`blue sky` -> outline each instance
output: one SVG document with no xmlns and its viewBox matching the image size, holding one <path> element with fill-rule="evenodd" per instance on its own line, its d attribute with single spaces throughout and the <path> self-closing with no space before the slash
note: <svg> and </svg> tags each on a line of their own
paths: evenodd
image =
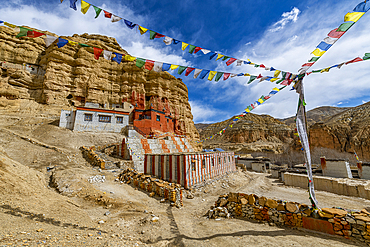
<svg viewBox="0 0 370 247">
<path fill-rule="evenodd" d="M 212 1 L 208 0 L 198 1 L 193 0 L 175 1 L 164 0 L 160 1 L 139 1 L 87 0 L 93 4 L 133 22 L 179 40 L 241 59 L 250 59 L 256 63 L 296 73 L 302 64 L 308 61 L 310 54 L 331 29 L 337 28 L 342 22 L 345 14 L 351 11 L 361 0 L 332 1 L 318 1 L 314 0 L 300 1 Z M 187 50 L 182 51 L 180 45 L 166 46 L 160 39 L 150 40 L 148 34 L 142 35 L 137 31 L 128 29 L 123 22 L 112 23 L 102 15 L 95 20 L 92 7 L 84 16 L 80 11 L 80 0 L 78 0 L 78 12 L 69 8 L 69 0 L 65 0 L 61 5 L 59 0 L 40 1 L 30 0 L 1 0 L 0 19 L 18 25 L 26 25 L 61 35 L 68 35 L 88 33 L 97 33 L 114 37 L 127 52 L 134 56 L 170 63 L 226 72 L 269 75 L 273 73 L 248 65 L 238 66 L 226 66 L 225 62 L 209 60 L 209 55 L 190 55 Z M 266 81 L 247 85 L 248 77 L 240 77 L 217 82 L 197 79 L 173 74 L 181 78 L 188 87 L 194 121 L 207 123 L 221 121 L 243 112 L 245 108 L 256 100 L 263 94 L 267 95 L 276 84 Z M 326 105 L 333 106 L 356 106 L 370 100 L 370 61 L 343 66 L 340 70 L 335 68 L 328 73 L 309 75 L 304 79 L 307 105 L 308 109 Z M 362 57 L 365 52 L 370 52 L 370 32 L 368 26 L 370 15 L 368 12 L 311 68 L 315 70 L 350 60 L 358 56 Z M 260 106 L 253 112 L 259 114 L 267 114 L 279 118 L 289 117 L 295 114 L 297 103 L 297 93 L 286 89 Z"/>
</svg>

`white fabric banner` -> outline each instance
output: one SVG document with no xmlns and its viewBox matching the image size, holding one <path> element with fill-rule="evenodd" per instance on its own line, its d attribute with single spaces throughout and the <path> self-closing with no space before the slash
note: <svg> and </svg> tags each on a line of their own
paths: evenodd
<svg viewBox="0 0 370 247">
<path fill-rule="evenodd" d="M 108 60 L 111 60 L 112 54 L 112 52 L 110 51 L 104 50 L 103 53 L 103 57 Z"/>
<path fill-rule="evenodd" d="M 173 40 L 173 38 L 166 36 L 163 41 L 165 41 L 163 42 L 167 45 L 171 45 L 171 44 Z"/>
<path fill-rule="evenodd" d="M 159 62 L 155 61 L 154 65 L 153 70 L 157 72 L 161 72 L 162 70 L 163 62 Z"/>
<path fill-rule="evenodd" d="M 194 79 L 196 79 L 199 75 L 201 73 L 202 69 L 195 69 L 194 72 Z"/>
<path fill-rule="evenodd" d="M 113 22 L 117 22 L 121 20 L 122 18 L 113 14 L 112 15 L 111 21 Z"/>
<path fill-rule="evenodd" d="M 52 36 L 48 35 L 47 34 L 45 38 L 44 36 L 44 40 L 45 42 L 47 47 L 48 47 L 57 39 L 59 38 Z"/>
<path fill-rule="evenodd" d="M 200 50 L 204 53 L 202 54 L 207 54 L 211 52 L 211 51 L 206 49 L 202 49 Z"/>
</svg>

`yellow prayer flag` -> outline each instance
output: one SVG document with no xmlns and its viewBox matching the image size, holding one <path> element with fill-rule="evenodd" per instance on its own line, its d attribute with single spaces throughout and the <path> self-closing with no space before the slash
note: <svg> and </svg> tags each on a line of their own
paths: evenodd
<svg viewBox="0 0 370 247">
<path fill-rule="evenodd" d="M 125 55 L 124 58 L 126 61 L 135 61 L 136 57 L 131 56 L 129 55 Z"/>
<path fill-rule="evenodd" d="M 170 69 L 173 70 L 177 69 L 179 66 L 180 65 L 172 65 L 171 63 Z"/>
<path fill-rule="evenodd" d="M 250 112 L 250 109 L 246 108 L 245 110 L 246 112 Z"/>
<path fill-rule="evenodd" d="M 148 29 L 141 26 L 139 26 L 139 30 L 142 36 L 144 34 L 148 31 Z"/>
<path fill-rule="evenodd" d="M 211 81 L 212 81 L 212 80 L 216 74 L 218 72 L 216 71 L 210 71 L 209 73 L 208 80 Z"/>
<path fill-rule="evenodd" d="M 244 76 L 252 76 L 248 73 L 245 73 Z"/>
<path fill-rule="evenodd" d="M 182 50 L 184 51 L 189 44 L 182 42 Z"/>
<path fill-rule="evenodd" d="M 311 53 L 316 56 L 320 57 L 327 51 L 323 51 L 318 48 L 317 48 Z"/>
<path fill-rule="evenodd" d="M 7 23 L 9 22 L 4 22 L 4 26 L 5 25 L 12 28 L 16 28 L 17 26 L 13 24 Z"/>
<path fill-rule="evenodd" d="M 280 91 L 276 86 L 275 88 L 274 86 L 273 91 L 278 91 L 279 92 Z"/>
<path fill-rule="evenodd" d="M 264 101 L 261 99 L 256 100 L 262 104 Z"/>
<path fill-rule="evenodd" d="M 216 61 L 225 56 L 221 54 L 218 54 L 217 57 Z"/>
<path fill-rule="evenodd" d="M 273 82 L 278 80 L 280 78 L 273 78 L 269 81 Z"/>
<path fill-rule="evenodd" d="M 278 77 L 280 75 L 281 71 L 280 70 L 276 70 L 274 73 L 274 77 Z"/>
<path fill-rule="evenodd" d="M 325 72 L 329 72 L 330 68 L 330 67 L 323 69 L 319 72 L 321 73 Z"/>
<path fill-rule="evenodd" d="M 344 20 L 345 22 L 350 21 L 356 22 L 366 13 L 364 12 L 354 12 L 352 13 L 347 13 L 344 18 Z"/>
<path fill-rule="evenodd" d="M 79 42 L 69 41 L 67 42 L 72 45 L 77 45 L 78 43 Z"/>
<path fill-rule="evenodd" d="M 90 7 L 90 4 L 82 0 L 81 1 L 81 11 L 83 14 L 87 14 L 86 13 Z"/>
</svg>

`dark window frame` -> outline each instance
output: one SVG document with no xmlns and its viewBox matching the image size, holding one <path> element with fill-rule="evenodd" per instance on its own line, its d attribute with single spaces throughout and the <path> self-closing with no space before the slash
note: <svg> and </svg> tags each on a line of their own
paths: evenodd
<svg viewBox="0 0 370 247">
<path fill-rule="evenodd" d="M 93 118 L 93 114 L 85 113 L 84 116 L 84 121 L 86 121 L 91 122 Z"/>
</svg>

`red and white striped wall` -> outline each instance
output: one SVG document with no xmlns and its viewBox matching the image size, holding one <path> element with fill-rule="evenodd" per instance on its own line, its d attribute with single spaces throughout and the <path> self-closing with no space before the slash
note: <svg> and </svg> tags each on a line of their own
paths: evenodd
<svg viewBox="0 0 370 247">
<path fill-rule="evenodd" d="M 154 175 L 166 181 L 182 184 L 185 188 L 189 188 L 194 185 L 199 184 L 209 179 L 212 179 L 223 175 L 229 172 L 237 171 L 236 170 L 235 160 L 233 152 L 212 152 L 208 153 L 190 153 L 168 154 L 146 154 L 144 162 L 144 173 Z"/>
</svg>

